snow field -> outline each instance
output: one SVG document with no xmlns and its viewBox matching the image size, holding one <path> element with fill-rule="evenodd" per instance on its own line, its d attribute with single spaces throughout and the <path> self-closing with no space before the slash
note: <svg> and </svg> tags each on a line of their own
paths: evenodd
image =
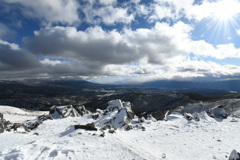
<svg viewBox="0 0 240 160">
<path fill-rule="evenodd" d="M 110 134 L 106 129 L 104 138 L 102 137 L 103 131 L 87 131 L 82 129 L 74 130 L 72 126 L 78 124 L 86 124 L 95 121 L 87 114 L 81 117 L 71 117 L 44 121 L 41 125 L 30 133 L 6 132 L 0 134 L 0 159 L 9 160 L 46 160 L 44 159 L 55 160 L 69 159 L 76 160 L 125 160 L 200 160 L 227 160 L 233 148 L 240 152 L 240 127 L 239 129 L 240 121 L 239 117 L 234 119 L 238 121 L 232 122 L 232 116 L 222 120 L 209 117 L 204 113 L 199 114 L 200 121 L 188 121 L 181 114 L 174 113 L 168 116 L 168 121 L 159 121 L 155 122 L 148 120 L 142 123 L 146 129 L 145 131 L 135 128 L 131 130 L 127 131 L 123 129 L 117 129 L 116 133 Z M 25 114 L 28 116 L 39 114 L 39 112 L 33 112 Z M 18 117 L 20 115 L 5 112 L 4 117 L 8 114 Z M 115 110 L 105 117 L 111 117 Z"/>
</svg>

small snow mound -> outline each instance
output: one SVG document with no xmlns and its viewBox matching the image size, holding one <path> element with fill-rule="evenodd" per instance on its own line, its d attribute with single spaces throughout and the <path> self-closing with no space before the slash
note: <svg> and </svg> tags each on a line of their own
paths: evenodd
<svg viewBox="0 0 240 160">
<path fill-rule="evenodd" d="M 172 112 L 171 114 L 167 115 L 167 119 L 168 121 L 171 120 L 180 119 L 184 116 L 180 113 L 178 112 Z"/>
<path fill-rule="evenodd" d="M 16 114 L 20 114 L 23 115 L 27 114 L 27 112 L 21 109 L 15 107 L 9 106 L 0 106 L 0 112 L 3 114 L 14 114 L 12 115 Z"/>
<path fill-rule="evenodd" d="M 235 150 L 234 150 L 230 153 L 229 160 L 240 160 L 240 153 L 239 153 Z"/>
</svg>

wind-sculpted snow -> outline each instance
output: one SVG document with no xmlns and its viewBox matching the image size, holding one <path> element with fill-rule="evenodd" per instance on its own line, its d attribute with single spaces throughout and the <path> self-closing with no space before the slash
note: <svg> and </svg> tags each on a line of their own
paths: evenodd
<svg viewBox="0 0 240 160">
<path fill-rule="evenodd" d="M 46 119 L 36 128 L 30 132 L 23 134 L 16 131 L 0 133 L 0 159 L 27 160 L 39 160 L 44 159 L 57 160 L 61 159 L 84 160 L 101 160 L 112 159 L 121 160 L 125 159 L 146 160 L 234 160 L 229 158 L 238 156 L 237 152 L 230 154 L 233 150 L 240 151 L 240 127 L 240 120 L 238 116 L 233 116 L 228 113 L 229 116 L 224 119 L 219 120 L 219 118 L 209 116 L 210 114 L 205 111 L 189 113 L 184 112 L 184 115 L 178 112 L 167 112 L 165 121 L 156 121 L 150 114 L 145 118 L 134 115 L 131 109 L 130 103 L 119 100 L 114 100 L 109 102 L 108 107 L 104 110 L 99 110 L 95 113 L 88 113 L 74 117 L 70 116 L 65 118 L 53 119 L 52 120 Z M 89 126 L 96 127 L 96 129 L 90 130 L 84 129 L 84 126 Z"/>
</svg>

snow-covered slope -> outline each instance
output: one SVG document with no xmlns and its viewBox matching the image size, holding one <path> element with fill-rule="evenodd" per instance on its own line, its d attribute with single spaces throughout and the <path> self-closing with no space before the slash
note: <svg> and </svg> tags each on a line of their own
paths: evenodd
<svg viewBox="0 0 240 160">
<path fill-rule="evenodd" d="M 233 149 L 240 151 L 240 119 L 235 117 L 234 122 L 232 116 L 222 120 L 219 119 L 215 120 L 203 112 L 199 114 L 200 121 L 188 120 L 182 115 L 178 113 L 173 113 L 167 117 L 167 121 L 155 121 L 142 119 L 140 124 L 134 117 L 128 124 L 137 125 L 143 125 L 146 130 L 142 130 L 136 127 L 128 131 L 116 125 L 115 133 L 109 133 L 109 130 L 101 130 L 103 122 L 107 124 L 115 125 L 117 121 L 121 122 L 127 118 L 126 112 L 130 104 L 119 101 L 114 101 L 109 104 L 108 112 L 105 110 L 97 119 L 93 119 L 93 114 L 86 114 L 80 117 L 71 117 L 60 119 L 46 120 L 34 130 L 25 134 L 14 132 L 5 132 L 0 135 L 0 159 L 13 159 L 32 160 L 37 159 L 41 160 L 50 159 L 63 160 L 61 159 L 86 160 L 104 160 L 108 159 L 127 160 L 131 159 L 140 160 L 194 160 L 228 160 L 230 154 Z M 98 131 L 89 131 L 81 129 L 74 130 L 74 125 L 92 123 L 92 122 L 97 124 Z M 113 106 L 119 108 L 115 110 Z"/>
<path fill-rule="evenodd" d="M 23 110 L 15 107 L 9 106 L 4 106 L 0 105 L 0 114 L 1 112 L 4 116 L 4 119 L 8 120 L 12 122 L 20 122 L 22 121 L 37 118 L 35 117 L 41 115 L 45 114 L 48 114 L 48 112 L 44 111 L 33 111 L 35 112 Z"/>
</svg>

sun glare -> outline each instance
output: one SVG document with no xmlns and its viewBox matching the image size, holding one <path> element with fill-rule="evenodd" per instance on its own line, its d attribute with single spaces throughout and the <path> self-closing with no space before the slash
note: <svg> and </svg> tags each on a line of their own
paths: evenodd
<svg viewBox="0 0 240 160">
<path fill-rule="evenodd" d="M 216 2 L 208 3 L 211 4 L 211 8 L 210 6 L 207 11 L 210 13 L 208 18 L 209 22 L 208 25 L 211 32 L 209 35 L 209 40 L 212 41 L 224 43 L 231 41 L 232 32 L 233 30 L 235 31 L 238 26 L 238 19 L 240 11 L 239 12 L 240 4 L 238 0 L 219 0 Z"/>
<path fill-rule="evenodd" d="M 216 19 L 220 21 L 231 21 L 236 14 L 236 11 L 240 9 L 237 9 L 236 7 L 236 3 L 235 5 L 236 1 L 234 0 L 224 0 L 217 2 L 212 11 L 212 16 Z"/>
</svg>

